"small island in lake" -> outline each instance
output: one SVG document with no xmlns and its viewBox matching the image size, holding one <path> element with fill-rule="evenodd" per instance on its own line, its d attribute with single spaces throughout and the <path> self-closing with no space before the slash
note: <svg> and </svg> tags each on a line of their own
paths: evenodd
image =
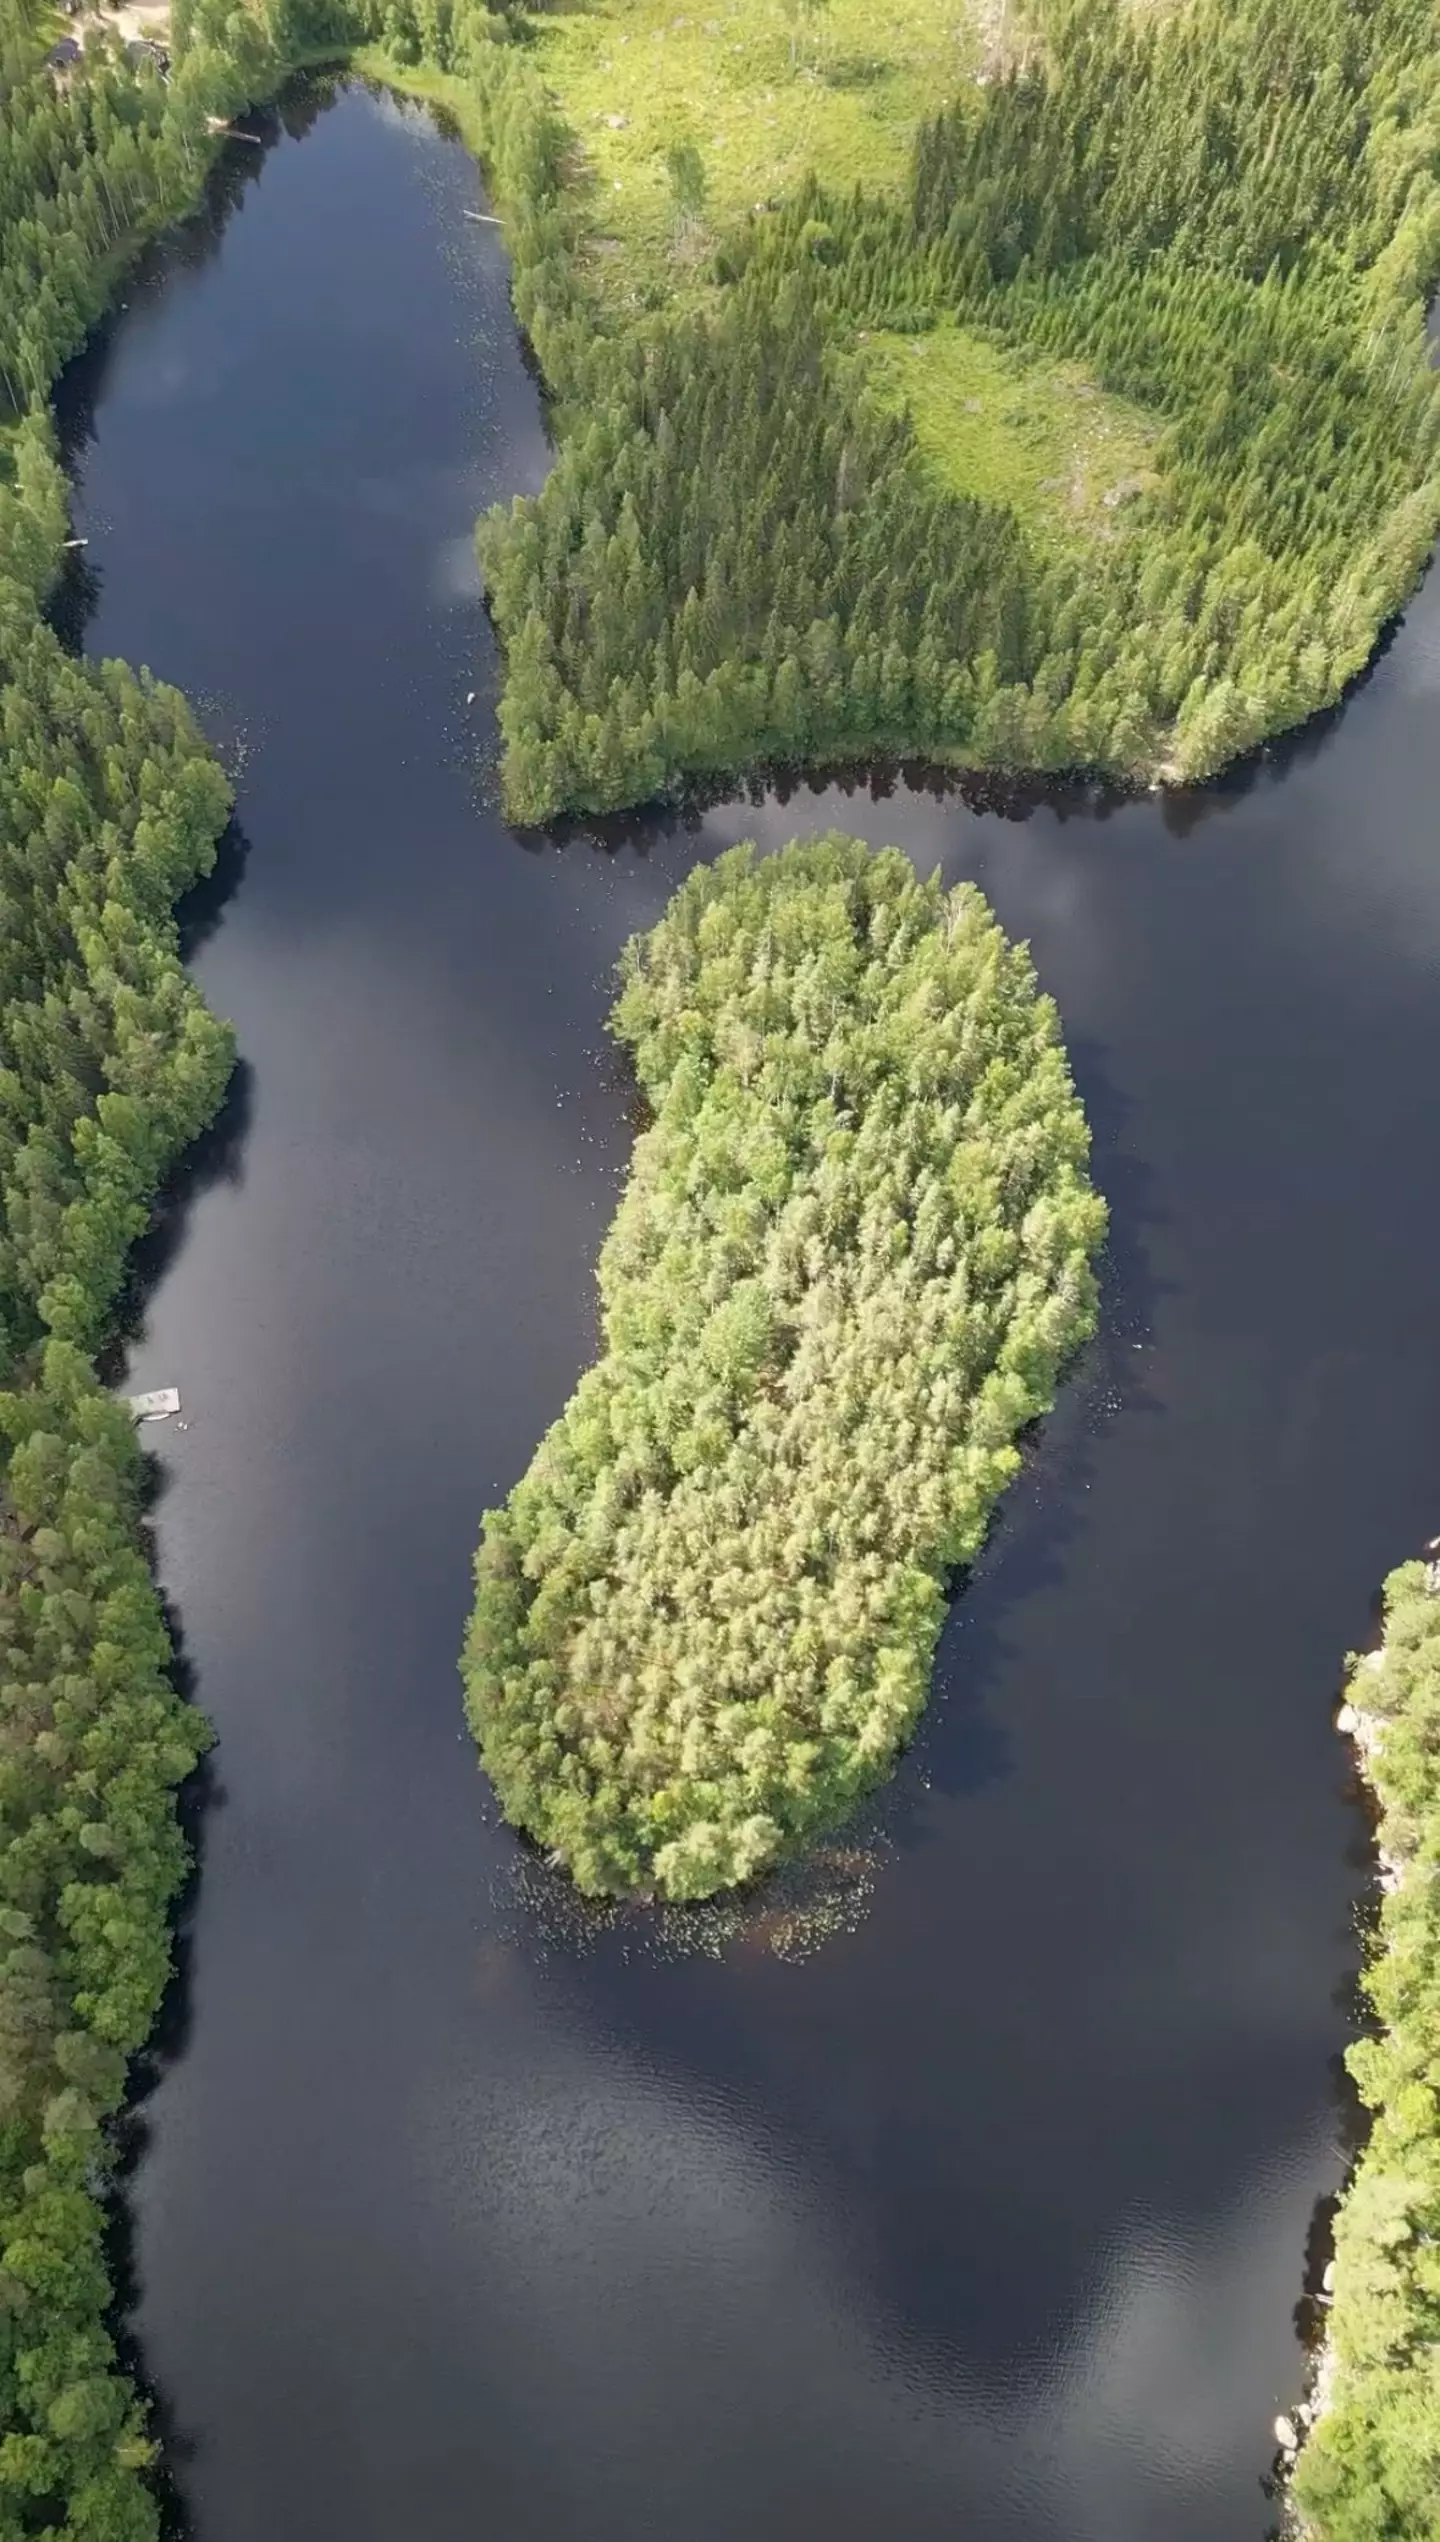
<svg viewBox="0 0 1440 2542">
<path fill-rule="evenodd" d="M 628 947 L 612 1029 L 631 1050 L 651 1115 L 600 1262 L 605 1347 L 504 1508 L 486 1517 L 464 1667 L 470 1717 L 504 1811 L 566 1865 L 583 1891 L 697 1898 L 752 1877 L 804 1838 L 839 1821 L 887 1772 L 922 1711 L 949 1578 L 975 1556 L 1027 1425 L 1050 1407 L 1060 1366 L 1092 1328 L 1105 1209 L 1087 1179 L 1088 1135 L 1049 1002 L 973 887 L 918 881 L 906 857 L 831 834 L 761 860 L 741 846 L 685 881 L 660 924 Z"/>
</svg>

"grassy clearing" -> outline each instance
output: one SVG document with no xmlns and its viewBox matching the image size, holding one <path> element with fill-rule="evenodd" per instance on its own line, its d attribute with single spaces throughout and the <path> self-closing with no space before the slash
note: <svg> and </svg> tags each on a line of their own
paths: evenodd
<svg viewBox="0 0 1440 2542">
<path fill-rule="evenodd" d="M 1162 424 L 1136 405 L 1098 390 L 1081 365 L 1019 354 L 957 327 L 943 327 L 915 338 L 876 333 L 862 339 L 861 351 L 872 387 L 887 406 L 910 405 L 920 445 L 937 474 L 951 489 L 1011 505 L 1034 535 L 1050 544 L 1117 535 L 1135 521 L 1139 498 L 1156 483 Z"/>
<path fill-rule="evenodd" d="M 580 145 L 579 180 L 589 194 L 595 281 L 618 311 L 708 296 L 708 247 L 758 204 L 783 200 L 811 169 L 830 185 L 890 191 L 905 183 L 916 124 L 962 84 L 993 73 L 1023 37 L 1023 18 L 1012 0 L 829 0 L 806 11 L 805 0 L 698 0 L 694 12 L 672 0 L 575 0 L 530 17 L 535 59 Z M 955 328 L 916 339 L 871 336 L 862 348 L 868 376 L 884 402 L 911 404 L 923 448 L 948 487 L 1010 503 L 1049 545 L 1113 537 L 1155 475 L 1160 426 L 1136 408 L 1101 393 L 1078 364 L 1028 362 Z M 694 144 L 704 165 L 705 201 L 701 219 L 680 229 L 666 154 L 678 143 Z"/>
<path fill-rule="evenodd" d="M 707 181 L 707 226 L 718 232 L 759 202 L 789 193 L 809 168 L 835 184 L 889 188 L 903 181 L 916 124 L 988 59 L 977 0 L 837 0 L 810 16 L 789 17 L 778 0 L 587 0 L 587 5 L 557 8 L 531 19 L 538 63 L 582 144 L 595 183 L 594 209 L 618 296 L 655 289 L 670 297 L 678 280 L 665 152 L 677 142 L 692 141 L 702 154 Z"/>
</svg>

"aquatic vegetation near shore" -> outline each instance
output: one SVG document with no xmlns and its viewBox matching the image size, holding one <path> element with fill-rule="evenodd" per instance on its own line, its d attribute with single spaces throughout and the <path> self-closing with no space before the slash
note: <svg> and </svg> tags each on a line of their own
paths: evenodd
<svg viewBox="0 0 1440 2542">
<path fill-rule="evenodd" d="M 1018 1466 L 1020 1432 L 1050 1405 L 1060 1365 L 1092 1327 L 1104 1207 L 1087 1182 L 1088 1135 L 1049 1002 L 973 887 L 918 882 L 907 859 L 832 833 L 762 860 L 742 847 L 688 878 L 657 927 L 628 947 L 612 1029 L 630 1047 L 651 1115 L 600 1263 L 605 1348 L 504 1509 L 486 1517 L 464 1667 L 470 1716 L 503 1807 L 592 1890 L 700 1897 L 753 1876 L 810 1834 L 836 1824 L 887 1771 L 922 1710 L 949 1577 L 976 1555 L 995 1501 Z"/>
</svg>

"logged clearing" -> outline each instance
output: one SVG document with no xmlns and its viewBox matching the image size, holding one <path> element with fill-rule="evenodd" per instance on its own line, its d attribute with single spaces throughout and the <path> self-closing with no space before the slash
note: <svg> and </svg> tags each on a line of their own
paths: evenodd
<svg viewBox="0 0 1440 2542">
<path fill-rule="evenodd" d="M 625 286 L 674 288 L 678 278 L 666 150 L 691 141 L 701 153 L 707 185 L 705 226 L 717 232 L 762 202 L 789 193 L 810 168 L 829 184 L 890 188 L 904 181 L 911 139 L 921 118 L 984 69 L 1006 16 L 976 0 L 839 0 L 807 8 L 802 0 L 703 0 L 690 12 L 667 0 L 591 0 L 589 5 L 556 9 L 530 19 L 538 60 L 594 170 L 596 225 L 611 238 Z"/>
<path fill-rule="evenodd" d="M 1164 426 L 1154 417 L 1128 401 L 1101 392 L 1078 363 L 1052 361 L 1003 348 L 958 327 L 943 327 L 915 338 L 877 333 L 859 339 L 872 387 L 887 405 L 909 404 L 922 453 L 952 490 L 1011 505 L 1033 535 L 1048 542 L 1114 536 L 1134 522 L 1138 500 L 1158 481 L 1157 456 Z"/>
<path fill-rule="evenodd" d="M 595 279 L 608 303 L 625 311 L 709 296 L 712 247 L 755 208 L 780 203 L 812 171 L 831 187 L 893 192 L 905 184 L 916 126 L 959 88 L 992 78 L 1033 44 L 1015 0 L 701 0 L 694 13 L 666 0 L 582 0 L 529 18 L 536 59 L 580 145 L 578 180 L 587 192 Z M 923 450 L 949 488 L 1012 504 L 1034 535 L 1051 545 L 1116 536 L 1154 480 L 1161 425 L 1137 407 L 1102 393 L 1079 363 L 1029 360 L 954 327 L 917 337 L 861 336 L 856 348 L 882 402 L 910 404 Z M 694 217 L 679 221 L 669 156 L 679 144 L 694 147 L 703 171 L 703 201 Z"/>
</svg>

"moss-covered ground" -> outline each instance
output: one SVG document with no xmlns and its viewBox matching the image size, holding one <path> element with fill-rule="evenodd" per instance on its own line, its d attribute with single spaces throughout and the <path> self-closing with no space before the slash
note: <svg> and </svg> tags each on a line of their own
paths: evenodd
<svg viewBox="0 0 1440 2542">
<path fill-rule="evenodd" d="M 939 477 L 952 489 L 1011 505 L 1034 536 L 1050 544 L 1117 535 L 1135 519 L 1137 502 L 1156 481 L 1162 428 L 1156 418 L 1128 401 L 1100 392 L 1081 365 L 1024 355 L 955 326 L 911 337 L 874 333 L 858 346 L 875 391 L 887 405 L 909 404 L 922 450 Z"/>
</svg>

